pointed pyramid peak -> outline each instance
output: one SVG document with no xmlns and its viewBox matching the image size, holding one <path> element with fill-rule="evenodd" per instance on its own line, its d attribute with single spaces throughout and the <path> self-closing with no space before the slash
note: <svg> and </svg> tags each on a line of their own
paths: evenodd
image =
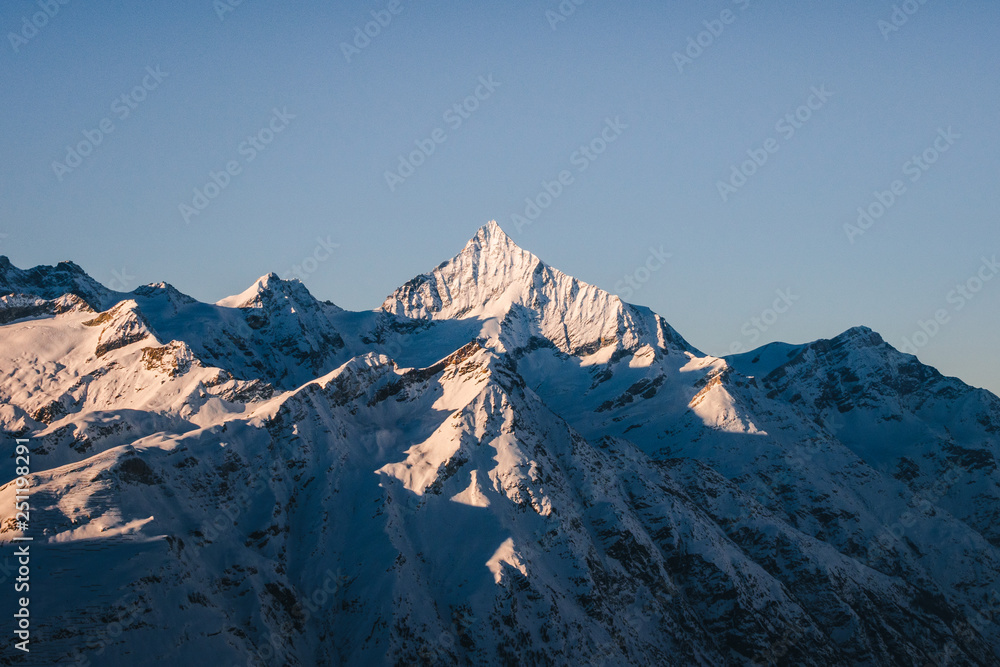
<svg viewBox="0 0 1000 667">
<path fill-rule="evenodd" d="M 478 229 L 476 234 L 468 241 L 462 253 L 457 258 L 471 254 L 478 257 L 480 253 L 500 257 L 516 257 L 519 261 L 533 264 L 539 261 L 535 256 L 519 247 L 502 229 L 495 220 L 491 221 Z"/>
<path fill-rule="evenodd" d="M 220 299 L 215 305 L 234 308 L 244 308 L 249 307 L 260 308 L 271 302 L 293 300 L 301 307 L 315 307 L 319 303 L 298 279 L 285 280 L 281 278 L 274 272 L 269 272 L 256 280 L 245 290 L 241 293 Z"/>
<path fill-rule="evenodd" d="M 520 302 L 525 292 L 530 290 L 534 284 L 536 275 L 548 269 L 537 257 L 516 245 L 503 231 L 494 220 L 479 228 L 458 255 L 442 263 L 431 272 L 417 276 L 401 287 L 383 303 L 382 309 L 395 314 L 418 318 L 431 317 L 447 318 L 472 314 L 492 303 L 502 310 L 514 302 Z"/>
<path fill-rule="evenodd" d="M 268 272 L 255 280 L 248 289 L 258 292 L 269 290 L 280 289 L 280 286 L 285 282 L 274 272 Z"/>
<path fill-rule="evenodd" d="M 506 333 L 506 345 L 520 345 L 540 336 L 552 341 L 563 352 L 590 354 L 604 347 L 616 345 L 632 349 L 644 344 L 689 349 L 677 333 L 662 326 L 652 312 L 627 305 L 618 296 L 574 278 L 546 264 L 536 256 L 516 245 L 495 222 L 491 221 L 481 228 L 458 255 L 404 284 L 385 300 L 381 309 L 392 314 L 417 319 L 458 319 L 475 318 L 499 323 Z"/>
<path fill-rule="evenodd" d="M 513 242 L 507 234 L 502 229 L 495 220 L 492 220 L 478 230 L 476 235 L 469 243 L 477 241 L 483 245 L 487 245 L 496 243 L 507 244 L 513 244 Z"/>
</svg>

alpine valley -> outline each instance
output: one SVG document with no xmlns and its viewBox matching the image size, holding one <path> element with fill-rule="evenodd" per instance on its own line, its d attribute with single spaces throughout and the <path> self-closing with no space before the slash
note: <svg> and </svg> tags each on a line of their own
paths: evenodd
<svg viewBox="0 0 1000 667">
<path fill-rule="evenodd" d="M 1000 398 L 940 374 L 863 326 L 802 346 L 778 343 L 720 359 L 694 348 L 660 316 L 547 266 L 490 222 L 453 258 L 398 288 L 375 311 L 349 312 L 313 297 L 303 284 L 268 274 L 240 294 L 206 305 L 161 282 L 123 293 L 103 287 L 72 262 L 21 270 L 0 256 L 0 419 L 7 462 L 0 491 L 3 589 L 11 591 L 18 572 L 15 537 L 31 537 L 31 653 L 4 649 L 5 665 L 1000 665 Z M 15 441 L 28 439 L 30 522 L 15 521 Z M 7 593 L 2 614 L 10 625 L 15 593 Z"/>
</svg>

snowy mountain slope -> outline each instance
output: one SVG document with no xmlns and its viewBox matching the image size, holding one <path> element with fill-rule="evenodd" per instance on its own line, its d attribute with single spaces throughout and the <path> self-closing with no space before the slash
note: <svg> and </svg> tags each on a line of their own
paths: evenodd
<svg viewBox="0 0 1000 667">
<path fill-rule="evenodd" d="M 838 440 L 840 410 L 834 414 L 803 411 L 789 393 L 784 399 L 759 388 L 757 379 L 741 375 L 725 361 L 706 358 L 672 359 L 652 352 L 597 365 L 540 348 L 518 359 L 518 370 L 552 408 L 592 439 L 609 433 L 627 439 L 655 457 L 676 456 L 692 457 L 715 466 L 788 522 L 813 537 L 821 539 L 860 564 L 887 572 L 900 572 L 915 587 L 937 578 L 944 590 L 964 591 L 951 601 L 974 615 L 996 587 L 996 554 L 988 546 L 999 495 L 993 470 L 976 471 L 976 462 L 960 467 L 941 466 L 918 485 L 905 484 L 848 442 Z M 973 436 L 976 441 L 996 440 L 986 428 Z M 887 442 L 908 443 L 907 438 L 900 435 Z M 961 474 L 963 485 L 955 485 L 956 476 Z M 941 535 L 951 536 L 941 548 Z M 969 487 L 985 489 L 970 495 Z"/>
<path fill-rule="evenodd" d="M 123 294 L 103 290 L 70 264 L 21 271 L 0 260 L 0 276 L 13 294 L 0 298 L 0 430 L 33 439 L 33 528 L 60 594 L 40 594 L 38 664 L 83 660 L 133 665 L 136 657 L 169 663 L 268 664 L 733 664 L 995 664 L 1000 661 L 1000 624 L 995 619 L 1000 560 L 993 519 L 1000 503 L 995 466 L 1000 400 L 939 374 L 862 328 L 804 346 L 777 344 L 725 359 L 703 355 L 653 313 L 563 274 L 522 250 L 491 222 L 456 257 L 401 287 L 376 312 L 350 313 L 313 298 L 302 284 L 269 274 L 238 295 L 204 305 L 160 282 Z M 0 518 L 0 543 L 20 534 L 12 520 Z M 13 506 L 13 483 L 0 487 L 0 505 Z"/>
<path fill-rule="evenodd" d="M 29 434 L 39 441 L 34 454 L 50 466 L 84 459 L 104 449 L 160 432 L 182 432 L 242 409 L 241 402 L 272 394 L 272 389 L 262 382 L 236 380 L 226 371 L 200 363 L 185 342 L 161 341 L 132 301 L 124 301 L 100 315 L 83 306 L 48 317 L 18 320 L 4 326 L 4 345 L 0 347 L 0 367 L 7 371 L 0 384 L 4 430 L 17 435 Z"/>
<path fill-rule="evenodd" d="M 1000 544 L 1000 477 L 997 473 L 997 463 L 1000 458 L 1000 399 L 986 391 L 970 387 L 955 378 L 946 378 L 914 357 L 895 350 L 870 329 L 859 327 L 834 338 L 788 349 L 785 360 L 761 376 L 762 387 L 780 401 L 798 405 L 812 420 L 834 420 L 833 436 L 881 472 L 905 483 L 915 495 L 932 495 L 931 501 L 970 523 L 995 546 Z M 751 352 L 733 359 L 733 363 L 750 370 L 757 355 Z"/>
<path fill-rule="evenodd" d="M 151 437 L 36 476 L 35 496 L 54 499 L 37 520 L 57 545 L 101 540 L 110 560 L 125 562 L 141 543 L 150 568 L 123 590 L 143 600 L 164 630 L 147 649 L 154 660 L 209 651 L 215 656 L 267 655 L 260 641 L 239 633 L 276 637 L 281 664 L 435 664 L 464 658 L 479 664 L 533 663 L 544 657 L 559 665 L 587 656 L 592 664 L 739 664 L 763 657 L 786 636 L 808 636 L 815 647 L 789 646 L 788 657 L 801 664 L 921 658 L 955 635 L 953 610 L 924 604 L 924 593 L 899 579 L 864 568 L 779 520 L 707 467 L 674 461 L 651 467 L 641 451 L 610 439 L 594 447 L 543 406 L 501 359 L 472 343 L 429 369 L 401 370 L 383 356 L 368 355 L 224 425 L 166 438 Z M 293 604 L 324 584 L 334 572 L 336 601 L 302 621 Z M 135 621 L 102 658 L 123 665 L 149 629 Z M 55 658 L 68 657 L 90 627 L 73 627 L 51 646 Z M 980 645 L 958 638 L 962 653 L 983 660 Z M 182 645 L 164 638 L 180 636 L 190 617 L 199 620 Z M 81 600 L 62 614 L 83 616 L 91 601 Z M 924 632 L 908 637 L 899 627 L 922 627 Z M 10 484 L 0 491 L 0 503 L 13 492 Z"/>
</svg>

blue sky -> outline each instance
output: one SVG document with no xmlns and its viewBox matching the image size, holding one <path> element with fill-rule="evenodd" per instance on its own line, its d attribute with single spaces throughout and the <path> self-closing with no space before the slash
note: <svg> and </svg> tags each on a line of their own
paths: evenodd
<svg viewBox="0 0 1000 667">
<path fill-rule="evenodd" d="M 351 309 L 372 309 L 398 285 L 456 253 L 480 225 L 493 218 L 520 244 L 552 265 L 659 312 L 700 349 L 717 355 L 775 340 L 805 343 L 864 323 L 899 348 L 909 339 L 923 362 L 1000 393 L 1000 282 L 990 261 L 1000 250 L 1000 130 L 997 122 L 1000 6 L 992 2 L 622 2 L 585 1 L 545 2 L 490 6 L 453 2 L 266 2 L 249 0 L 222 12 L 220 2 L 65 4 L 39 19 L 45 1 L 11 0 L 0 9 L 0 86 L 5 91 L 0 142 L 0 252 L 22 267 L 73 259 L 97 279 L 120 289 L 163 280 L 204 301 L 238 292 L 269 270 L 287 277 L 296 265 L 313 294 Z M 880 215 L 854 231 L 859 206 Z M 546 205 L 535 217 L 525 199 Z M 527 206 L 535 220 L 517 224 Z M 66 155 L 82 143 L 87 156 Z M 669 259 L 647 263 L 654 250 Z"/>
</svg>

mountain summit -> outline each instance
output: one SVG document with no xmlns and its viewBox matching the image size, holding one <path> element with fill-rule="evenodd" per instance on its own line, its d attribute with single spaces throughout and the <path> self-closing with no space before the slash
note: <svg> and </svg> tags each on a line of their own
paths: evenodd
<svg viewBox="0 0 1000 667">
<path fill-rule="evenodd" d="M 382 308 L 388 312 L 412 318 L 428 318 L 451 319 L 465 317 L 492 317 L 505 315 L 512 305 L 524 305 L 531 302 L 544 282 L 539 276 L 547 275 L 557 280 L 577 282 L 573 279 L 549 268 L 535 256 L 517 246 L 495 222 L 491 221 L 480 229 L 459 254 L 435 268 L 431 273 L 420 275 L 403 285 L 383 303 Z"/>
<path fill-rule="evenodd" d="M 110 307 L 114 302 L 114 293 L 89 276 L 81 267 L 70 261 L 61 262 L 54 266 L 39 266 L 26 270 L 21 270 L 14 266 L 6 256 L 0 256 L 0 294 L 17 294 L 37 296 L 46 299 L 56 299 L 65 294 L 72 294 L 84 300 L 92 307 L 99 309 Z"/>
<path fill-rule="evenodd" d="M 319 302 L 298 279 L 284 280 L 272 272 L 259 278 L 248 288 L 241 293 L 221 299 L 214 305 L 231 308 L 257 308 L 314 310 L 322 306 L 341 310 L 332 304 Z"/>
<path fill-rule="evenodd" d="M 547 340 L 566 353 L 587 355 L 609 346 L 622 350 L 634 350 L 645 344 L 666 348 L 671 345 L 683 350 L 694 350 L 662 318 L 645 309 L 624 303 L 618 296 L 572 277 L 546 264 L 534 255 L 521 248 L 492 220 L 480 229 L 459 254 L 434 269 L 407 282 L 386 299 L 382 306 L 383 311 L 410 318 L 447 320 L 473 318 L 489 322 L 491 331 L 499 330 L 506 345 L 520 348 L 536 338 Z"/>
</svg>

